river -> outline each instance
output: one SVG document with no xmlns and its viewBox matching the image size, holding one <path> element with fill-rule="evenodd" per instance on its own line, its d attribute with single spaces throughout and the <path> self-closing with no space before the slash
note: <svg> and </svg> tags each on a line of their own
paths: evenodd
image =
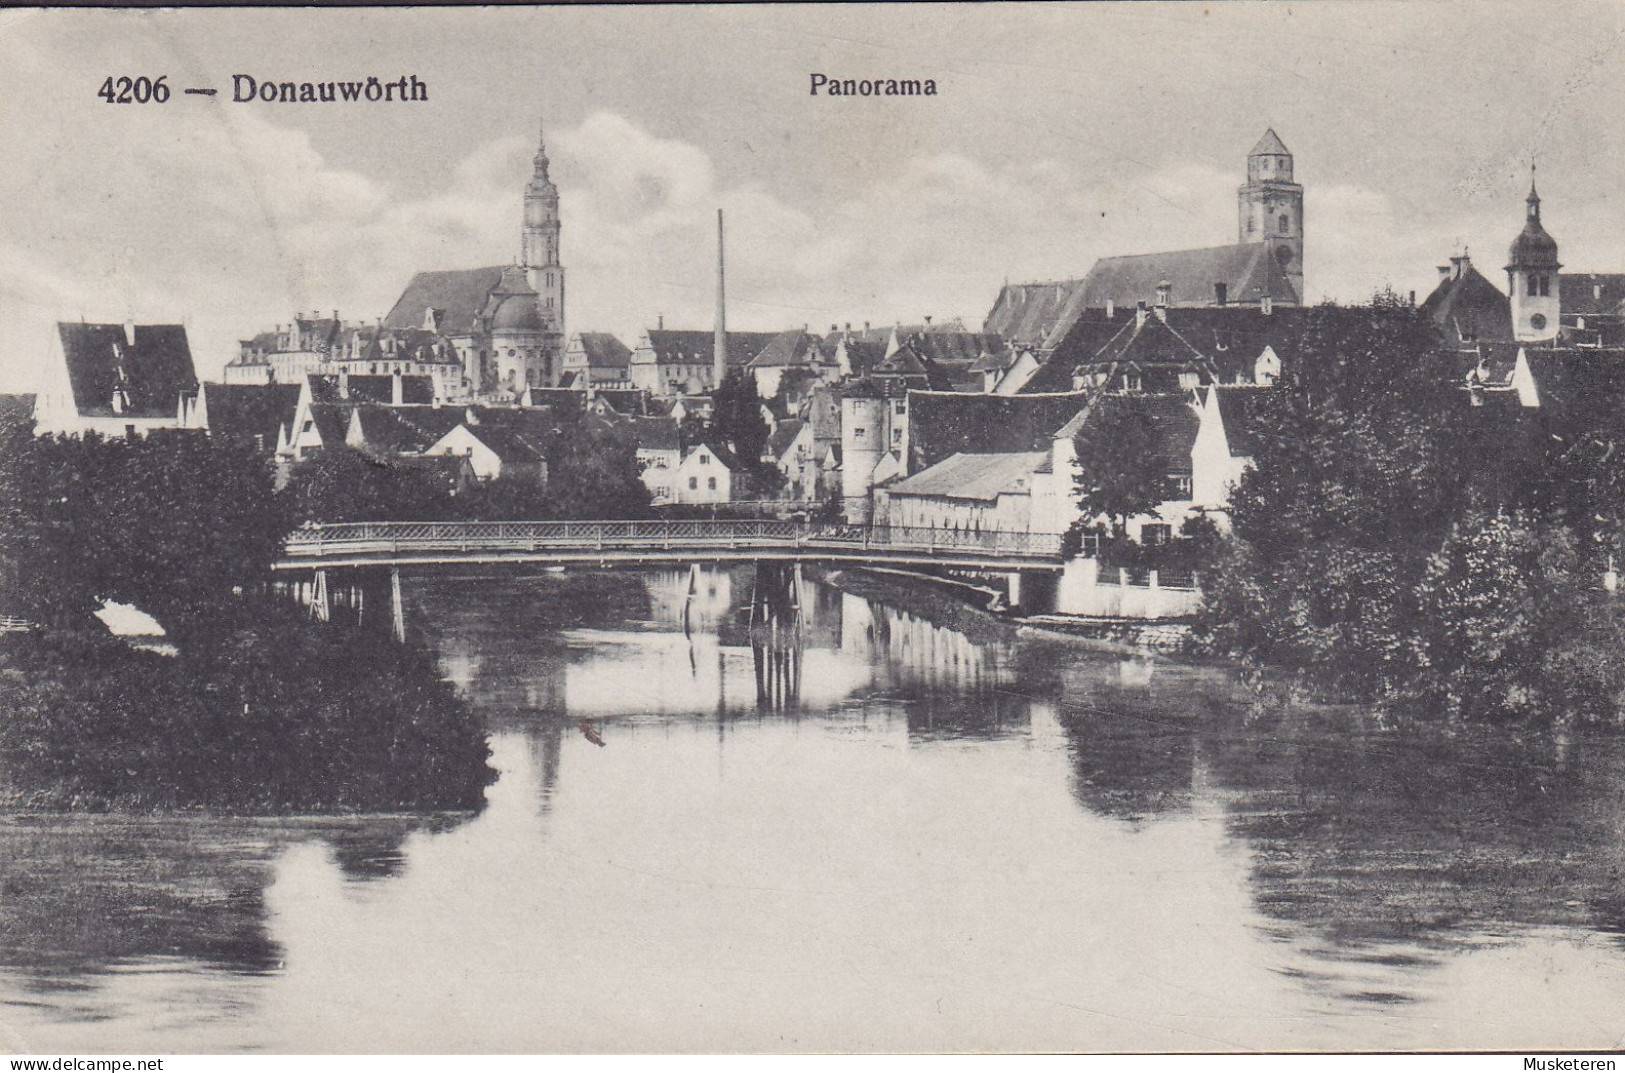
<svg viewBox="0 0 1625 1073">
<path fill-rule="evenodd" d="M 11 816 L 0 819 L 0 1049 L 57 1052 L 1106 1050 L 1594 1048 L 1625 1045 L 1625 750 L 1610 736 L 1394 733 L 1359 711 L 1294 705 L 1246 691 L 1221 669 L 1087 652 L 911 598 L 880 598 L 810 578 L 763 704 L 746 621 L 751 570 L 702 573 L 691 602 L 687 574 L 664 571 L 406 579 L 409 627 L 487 720 L 498 778 L 478 816 L 255 819 Z"/>
</svg>

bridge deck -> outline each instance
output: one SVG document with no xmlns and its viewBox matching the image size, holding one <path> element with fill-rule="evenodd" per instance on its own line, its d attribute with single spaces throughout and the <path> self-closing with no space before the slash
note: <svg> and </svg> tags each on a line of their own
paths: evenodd
<svg viewBox="0 0 1625 1073">
<path fill-rule="evenodd" d="M 711 561 L 877 562 L 1000 570 L 1057 570 L 1061 568 L 1061 535 L 1017 532 L 964 533 L 949 530 L 766 520 L 717 521 L 374 522 L 307 525 L 290 536 L 277 570 L 306 570 L 323 567 L 513 562 L 517 563 L 586 564 Z"/>
</svg>

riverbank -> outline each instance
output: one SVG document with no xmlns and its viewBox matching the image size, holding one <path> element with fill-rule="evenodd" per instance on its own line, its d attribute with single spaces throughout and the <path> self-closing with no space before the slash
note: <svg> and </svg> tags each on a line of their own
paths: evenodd
<svg viewBox="0 0 1625 1073">
<path fill-rule="evenodd" d="M 1050 615 L 1024 616 L 1001 613 L 972 601 L 977 594 L 991 593 L 967 582 L 890 569 L 827 570 L 821 575 L 838 588 L 925 614 L 972 637 L 971 631 L 977 628 L 999 630 L 1006 639 L 1027 638 L 1059 643 L 1087 651 L 1141 656 L 1152 655 L 1196 660 L 1190 644 L 1190 624 L 1183 621 L 1143 621 Z"/>
</svg>

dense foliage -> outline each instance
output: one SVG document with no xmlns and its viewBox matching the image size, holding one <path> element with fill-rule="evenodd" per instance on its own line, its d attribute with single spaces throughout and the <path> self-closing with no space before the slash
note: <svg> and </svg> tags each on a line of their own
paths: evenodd
<svg viewBox="0 0 1625 1073">
<path fill-rule="evenodd" d="M 314 624 L 294 609 L 264 601 L 271 563 L 292 523 L 291 497 L 276 494 L 269 462 L 240 446 L 189 433 L 126 440 L 35 438 L 29 421 L 0 429 L 0 611 L 39 623 L 38 632 L 0 635 L 0 794 L 8 799 L 64 806 L 218 807 L 238 810 L 460 808 L 476 806 L 489 776 L 483 730 L 423 656 L 377 635 Z M 107 635 L 90 616 L 107 600 L 132 603 L 163 625 L 173 656 L 136 650 Z"/>
<path fill-rule="evenodd" d="M 1380 297 L 1367 307 L 1317 307 L 1306 315 L 1300 351 L 1253 433 L 1264 446 L 1232 497 L 1233 540 L 1205 578 L 1205 633 L 1216 646 L 1254 661 L 1295 668 L 1307 683 L 1346 695 L 1384 700 L 1411 712 L 1482 717 L 1584 718 L 1612 711 L 1620 683 L 1619 616 L 1602 590 L 1594 524 L 1605 488 L 1576 467 L 1600 451 L 1573 446 L 1596 438 L 1596 428 L 1530 424 L 1554 420 L 1513 407 L 1472 407 L 1463 389 L 1458 356 L 1443 347 L 1426 315 L 1391 297 Z"/>
<path fill-rule="evenodd" d="M 252 601 L 212 620 L 213 634 L 180 647 L 173 657 L 135 649 L 105 634 L 65 631 L 0 637 L 0 799 L 34 806 L 84 808 L 169 808 L 201 806 L 240 812 L 475 809 L 492 777 L 483 730 L 424 655 L 374 633 L 311 623 L 292 608 Z"/>
<path fill-rule="evenodd" d="M 744 463 L 754 466 L 761 458 L 770 435 L 770 429 L 761 411 L 762 404 L 753 375 L 732 369 L 714 394 L 712 411 L 708 426 L 709 443 L 725 445 Z"/>
<path fill-rule="evenodd" d="M 1078 463 L 1075 490 L 1085 525 L 1096 531 L 1103 530 L 1097 519 L 1105 518 L 1104 534 L 1123 536 L 1129 518 L 1150 512 L 1168 497 L 1166 468 L 1161 458 L 1157 433 L 1146 411 L 1130 406 L 1103 406 L 1077 433 L 1074 443 Z"/>
<path fill-rule="evenodd" d="M 270 465 L 244 446 L 188 435 L 122 440 L 33 436 L 31 423 L 13 423 L 0 430 L 0 575 L 7 612 L 49 624 L 66 625 L 96 609 L 104 598 L 137 604 L 165 623 L 179 627 L 210 606 L 263 578 L 291 523 L 276 494 Z"/>
</svg>

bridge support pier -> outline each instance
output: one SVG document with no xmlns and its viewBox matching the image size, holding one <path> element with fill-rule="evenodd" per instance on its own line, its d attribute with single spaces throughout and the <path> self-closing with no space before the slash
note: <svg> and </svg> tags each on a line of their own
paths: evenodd
<svg viewBox="0 0 1625 1073">
<path fill-rule="evenodd" d="M 750 633 L 759 708 L 792 709 L 799 703 L 803 640 L 800 622 L 802 578 L 800 565 L 757 562 L 751 596 Z"/>
</svg>

